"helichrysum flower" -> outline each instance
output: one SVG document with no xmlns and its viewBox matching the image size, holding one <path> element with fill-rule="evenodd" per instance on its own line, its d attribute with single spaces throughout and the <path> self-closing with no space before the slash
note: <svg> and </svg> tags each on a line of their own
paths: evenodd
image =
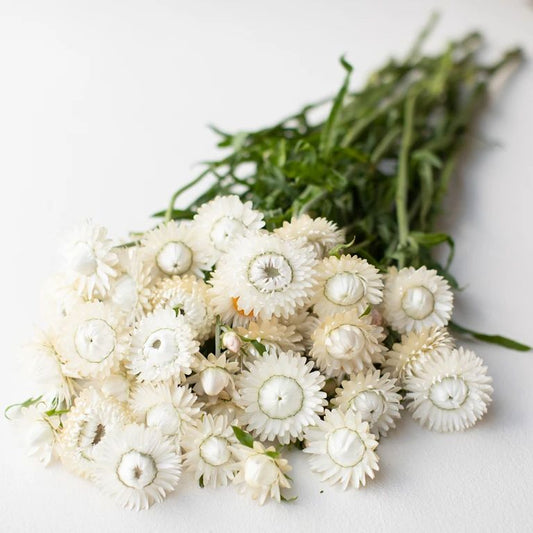
<svg viewBox="0 0 533 533">
<path fill-rule="evenodd" d="M 211 487 L 226 486 L 234 477 L 239 465 L 236 450 L 239 445 L 232 428 L 225 416 L 213 416 L 207 413 L 194 425 L 189 426 L 182 440 L 182 446 L 185 450 L 183 466 L 194 473 L 195 479 L 200 480 L 204 486 Z"/>
<path fill-rule="evenodd" d="M 73 284 L 71 277 L 67 273 L 63 272 L 54 275 L 47 279 L 42 288 L 41 293 L 41 305 L 45 319 L 52 324 L 57 322 L 69 314 L 71 310 L 80 304 L 86 303 L 88 299 L 78 293 Z"/>
<path fill-rule="evenodd" d="M 194 389 L 197 394 L 204 394 L 215 397 L 219 395 L 222 391 L 226 391 L 232 397 L 235 391 L 234 378 L 236 373 L 240 370 L 240 366 L 238 362 L 228 360 L 224 352 L 218 358 L 213 354 L 209 354 L 207 358 L 201 355 L 195 358 L 193 365 L 194 373 L 188 380 L 189 382 L 195 384 Z"/>
<path fill-rule="evenodd" d="M 262 506 L 268 497 L 269 497 L 280 503 L 282 488 L 290 488 L 290 484 L 286 475 L 291 469 L 287 460 L 281 457 L 274 447 L 265 448 L 260 442 L 255 441 L 252 448 L 241 446 L 237 448 L 236 452 L 241 462 L 240 469 L 235 477 L 233 482 L 238 486 L 239 493 L 249 493 L 254 500 L 256 500 Z"/>
<path fill-rule="evenodd" d="M 252 434 L 262 440 L 272 440 L 277 438 L 280 443 L 285 444 L 302 437 L 304 428 L 316 423 L 324 408 L 326 395 L 321 389 L 324 383 L 324 377 L 317 371 L 313 371 L 313 363 L 307 361 L 304 357 L 290 352 L 279 352 L 270 349 L 261 357 L 247 364 L 247 370 L 243 372 L 238 382 L 238 391 L 241 397 L 240 403 L 245 410 L 240 419 Z"/>
<path fill-rule="evenodd" d="M 251 202 L 242 202 L 238 196 L 234 195 L 218 197 L 211 201 L 205 203 L 200 206 L 194 218 L 194 223 L 202 240 L 209 264 L 214 265 L 222 255 L 232 250 L 232 244 L 236 238 L 261 229 L 264 225 L 264 218 L 262 213 L 253 209 Z"/>
<path fill-rule="evenodd" d="M 142 250 L 146 262 L 154 268 L 154 275 L 169 276 L 191 274 L 203 278 L 203 270 L 208 270 L 210 265 L 207 254 L 203 247 L 201 237 L 193 224 L 173 221 L 169 221 L 146 233 L 142 240 Z"/>
<path fill-rule="evenodd" d="M 378 457 L 375 451 L 378 443 L 373 434 L 369 432 L 369 424 L 361 420 L 361 414 L 350 410 L 345 412 L 336 409 L 326 412 L 324 419 L 318 421 L 318 425 L 307 428 L 305 433 L 306 447 L 303 451 L 310 455 L 309 460 L 311 470 L 319 474 L 322 480 L 332 485 L 339 484 L 345 490 L 350 487 L 357 488 L 361 485 L 365 485 L 367 476 L 374 479 L 375 471 L 379 470 Z"/>
<path fill-rule="evenodd" d="M 396 331 L 402 334 L 414 331 L 419 332 L 432 326 L 443 327 L 447 325 L 453 309 L 453 296 L 448 282 L 435 271 L 423 266 L 417 269 L 410 267 L 404 268 L 398 271 L 395 267 L 391 267 L 385 278 L 385 285 L 383 307 L 384 317 L 388 324 Z"/>
<path fill-rule="evenodd" d="M 64 249 L 64 256 L 68 274 L 79 294 L 88 299 L 105 297 L 110 289 L 110 281 L 117 276 L 118 257 L 114 249 L 114 242 L 107 237 L 107 231 L 105 227 L 96 225 L 90 221 L 86 221 L 73 229 L 67 240 Z"/>
<path fill-rule="evenodd" d="M 64 373 L 70 377 L 81 378 L 104 377 L 117 369 L 120 362 L 129 349 L 129 337 L 123 315 L 110 304 L 98 302 L 91 302 L 79 305 L 73 309 L 58 327 L 61 331 L 56 344 L 57 350 L 61 359 L 64 363 Z"/>
<path fill-rule="evenodd" d="M 154 287 L 151 299 L 152 306 L 155 308 L 164 307 L 169 307 L 175 310 L 178 314 L 183 315 L 191 327 L 197 340 L 202 343 L 209 338 L 214 333 L 215 319 L 208 295 L 208 285 L 202 280 L 193 276 L 187 275 L 183 276 L 175 276 L 161 279 Z"/>
<path fill-rule="evenodd" d="M 227 254 L 221 260 L 210 281 L 212 285 L 211 293 L 214 312 L 221 316 L 222 322 L 229 323 L 239 316 L 269 319 L 273 316 L 287 318 L 297 310 L 307 304 L 316 283 L 314 273 L 316 261 L 312 247 L 303 239 L 287 241 L 275 235 L 264 232 L 235 239 L 231 253 Z"/>
<path fill-rule="evenodd" d="M 422 364 L 425 358 L 433 354 L 448 350 L 454 347 L 453 341 L 446 328 L 436 327 L 431 327 L 418 332 L 414 331 L 402 336 L 401 342 L 395 343 L 385 357 L 384 369 L 403 383 L 405 376 L 409 374 L 420 364 Z"/>
<path fill-rule="evenodd" d="M 176 316 L 175 310 L 169 308 L 160 308 L 149 314 L 141 320 L 134 331 L 133 336 L 131 353 L 126 363 L 127 369 L 141 381 L 161 381 L 173 378 L 180 379 L 191 372 L 192 357 L 199 351 L 199 344 L 194 337 L 194 333 L 185 317 L 181 315 Z"/>
<path fill-rule="evenodd" d="M 154 503 L 163 501 L 167 494 L 175 489 L 180 478 L 181 472 L 181 460 L 180 453 L 171 440 L 162 436 L 157 429 L 135 424 L 131 424 L 119 431 L 112 432 L 104 438 L 96 454 L 95 471 L 95 481 L 102 491 L 115 499 L 117 503 L 129 509 L 137 510 L 146 509 Z"/>
<path fill-rule="evenodd" d="M 361 371 L 366 367 L 383 360 L 384 347 L 380 344 L 383 339 L 383 328 L 371 324 L 371 319 L 368 315 L 361 317 L 357 311 L 349 311 L 344 313 L 339 313 L 322 320 L 312 336 L 313 345 L 309 354 L 315 361 L 319 369 L 328 377 L 336 377 Z"/>
<path fill-rule="evenodd" d="M 65 376 L 59 354 L 55 346 L 58 341 L 58 333 L 50 329 L 47 331 L 38 331 L 33 341 L 25 347 L 24 352 L 25 356 L 25 360 L 28 364 L 32 376 L 38 387 L 38 391 L 42 396 L 44 402 L 50 405 L 53 402 L 63 407 L 70 407 L 74 390 L 74 385 L 69 377 Z"/>
<path fill-rule="evenodd" d="M 176 437 L 178 443 L 188 423 L 192 424 L 201 416 L 200 405 L 196 396 L 187 386 L 179 386 L 170 381 L 155 384 L 149 383 L 138 384 L 131 393 L 130 406 L 138 421 L 149 427 L 158 428 L 164 436 Z"/>
<path fill-rule="evenodd" d="M 404 384 L 407 394 L 408 407 L 416 421 L 428 429 L 441 432 L 459 431 L 473 426 L 486 413 L 488 404 L 491 402 L 492 380 L 487 374 L 487 369 L 480 358 L 471 351 L 461 348 L 435 353 L 425 359 L 412 375 L 407 376 Z"/>
<path fill-rule="evenodd" d="M 400 419 L 401 395 L 397 393 L 399 389 L 394 379 L 389 379 L 388 373 L 381 377 L 379 370 L 370 370 L 352 376 L 347 380 L 343 381 L 341 388 L 336 389 L 337 396 L 332 399 L 332 404 L 344 411 L 351 410 L 360 414 L 363 422 L 368 422 L 370 430 L 375 436 L 386 435 L 390 429 L 395 427 L 395 419 Z"/>
<path fill-rule="evenodd" d="M 282 226 L 276 229 L 275 233 L 284 239 L 291 240 L 303 238 L 312 245 L 317 258 L 320 259 L 326 255 L 332 248 L 344 242 L 345 234 L 344 230 L 338 228 L 336 224 L 322 217 L 312 218 L 306 214 L 291 218 L 290 222 L 285 221 Z"/>
<path fill-rule="evenodd" d="M 104 436 L 115 431 L 121 431 L 125 425 L 131 422 L 131 417 L 119 401 L 106 397 L 92 388 L 86 388 L 76 399 L 73 406 L 63 419 L 63 427 L 58 440 L 58 449 L 61 460 L 69 469 L 80 476 L 92 478 L 94 473 L 94 453 L 100 445 Z"/>
<path fill-rule="evenodd" d="M 317 267 L 317 274 L 318 284 L 312 301 L 315 313 L 321 317 L 352 310 L 357 310 L 360 314 L 364 312 L 367 306 L 379 304 L 382 299 L 383 284 L 382 277 L 378 270 L 365 260 L 354 256 L 344 255 L 339 258 L 333 256 L 323 259 Z"/>
<path fill-rule="evenodd" d="M 129 322 L 140 319 L 144 313 L 149 312 L 152 308 L 150 300 L 151 292 L 151 283 L 152 279 L 150 266 L 146 264 L 142 261 L 140 250 L 137 248 L 129 248 L 120 250 L 119 259 L 120 272 L 112 283 L 109 296 L 112 302 L 122 311 L 126 314 Z"/>
</svg>

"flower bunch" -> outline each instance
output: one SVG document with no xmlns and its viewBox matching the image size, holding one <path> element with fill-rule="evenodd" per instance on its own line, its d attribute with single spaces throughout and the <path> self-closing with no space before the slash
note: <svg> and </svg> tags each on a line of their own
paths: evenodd
<svg viewBox="0 0 533 533">
<path fill-rule="evenodd" d="M 218 487 L 233 484 L 261 503 L 268 498 L 280 501 L 291 486 L 290 467 L 282 452 L 289 446 L 300 447 L 308 455 L 310 468 L 326 482 L 346 488 L 363 486 L 379 469 L 378 444 L 395 426 L 405 405 L 417 422 L 434 431 L 459 431 L 474 425 L 486 412 L 492 389 L 483 363 L 472 351 L 457 347 L 447 329 L 454 303 L 449 283 L 433 269 L 411 267 L 381 271 L 362 257 L 346 253 L 345 232 L 331 221 L 303 214 L 267 231 L 262 213 L 236 196 L 220 196 L 200 206 L 191 220 L 164 222 L 133 243 L 119 244 L 108 237 L 106 229 L 89 221 L 74 230 L 63 246 L 64 269 L 50 281 L 44 294 L 48 324 L 25 350 L 39 386 L 36 397 L 10 408 L 26 426 L 30 452 L 46 464 L 56 456 L 71 471 L 90 480 L 126 508 L 142 509 L 160 501 L 179 484 L 182 475 L 193 475 L 202 486 Z"/>
</svg>

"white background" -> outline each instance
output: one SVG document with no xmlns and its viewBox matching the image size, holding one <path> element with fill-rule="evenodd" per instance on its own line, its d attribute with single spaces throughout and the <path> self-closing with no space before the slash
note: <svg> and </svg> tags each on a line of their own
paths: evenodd
<svg viewBox="0 0 533 533">
<path fill-rule="evenodd" d="M 172 192 L 197 172 L 196 162 L 214 156 L 215 137 L 204 127 L 210 122 L 230 131 L 263 126 L 338 89 L 343 73 L 336 60 L 343 52 L 355 66 L 355 84 L 393 53 L 403 55 L 435 6 L 444 17 L 429 43 L 430 50 L 474 27 L 487 35 L 487 57 L 494 57 L 507 46 L 521 44 L 529 56 L 533 56 L 533 4 L 525 0 L 474 0 L 262 1 L 0 1 L 0 88 L 1 278 L 2 285 L 0 406 L 31 395 L 18 350 L 39 320 L 39 289 L 44 279 L 58 267 L 56 248 L 66 228 L 88 216 L 108 226 L 114 235 L 150 227 L 149 214 L 165 206 Z M 533 353 L 521 354 L 479 344 L 474 347 L 485 360 L 494 378 L 494 402 L 482 423 L 464 434 L 440 435 L 422 430 L 406 416 L 396 431 L 380 445 L 381 469 L 375 481 L 360 491 L 343 493 L 319 484 L 300 455 L 294 456 L 296 504 L 257 506 L 230 489 L 213 492 L 185 482 L 161 505 L 140 514 L 123 511 L 83 480 L 74 477 L 58 465 L 46 469 L 26 458 L 10 425 L 0 420 L 0 531 L 130 531 L 531 531 L 533 482 Z M 456 238 L 457 250 L 453 271 L 468 289 L 457 297 L 456 320 L 481 330 L 504 333 L 532 344 L 532 182 L 533 66 L 528 62 L 492 104 L 477 128 L 475 146 L 454 181 L 446 224 Z"/>
</svg>

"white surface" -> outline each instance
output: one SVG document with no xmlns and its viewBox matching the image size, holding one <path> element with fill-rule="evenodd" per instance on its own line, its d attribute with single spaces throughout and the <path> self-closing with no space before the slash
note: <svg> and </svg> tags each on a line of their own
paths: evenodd
<svg viewBox="0 0 533 533">
<path fill-rule="evenodd" d="M 435 5 L 444 16 L 430 42 L 430 49 L 476 26 L 486 33 L 492 58 L 505 47 L 519 43 L 533 56 L 533 8 L 526 0 L 281 1 L 55 1 L 0 0 L 0 152 L 3 304 L 0 405 L 4 406 L 32 394 L 18 356 L 18 346 L 28 338 L 38 318 L 38 291 L 43 281 L 57 266 L 56 246 L 62 231 L 88 215 L 109 226 L 114 234 L 150 226 L 147 214 L 164 207 L 173 190 L 196 172 L 192 164 L 214 155 L 214 138 L 204 126 L 210 122 L 232 131 L 266 125 L 306 103 L 336 91 L 343 74 L 336 60 L 343 52 L 354 65 L 359 82 L 392 52 L 404 53 Z M 397 430 L 380 445 L 381 472 L 363 491 L 343 493 L 321 485 L 300 455 L 294 456 L 296 504 L 256 506 L 230 488 L 213 492 L 185 482 L 165 503 L 139 515 L 121 510 L 89 484 L 57 466 L 45 470 L 26 457 L 8 423 L 0 420 L 0 531 L 161 531 L 532 531 L 531 495 L 533 491 L 533 356 L 477 345 L 494 378 L 494 402 L 483 422 L 465 434 L 439 435 L 422 430 L 406 416 Z M 502 332 L 533 344 L 531 301 L 533 162 L 531 155 L 533 65 L 527 64 L 483 117 L 477 136 L 502 144 L 497 149 L 478 144 L 456 181 L 448 219 L 458 244 L 454 272 L 469 288 L 458 297 L 457 321 L 491 332 Z"/>
</svg>

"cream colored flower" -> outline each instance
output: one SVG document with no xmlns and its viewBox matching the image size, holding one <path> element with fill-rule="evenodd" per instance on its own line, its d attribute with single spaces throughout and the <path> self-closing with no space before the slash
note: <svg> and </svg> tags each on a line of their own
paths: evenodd
<svg viewBox="0 0 533 533">
<path fill-rule="evenodd" d="M 436 270 L 428 270 L 424 265 L 417 270 L 412 267 L 404 268 L 399 271 L 394 267 L 390 268 L 386 278 L 383 306 L 384 317 L 388 324 L 396 331 L 402 334 L 414 331 L 419 332 L 432 326 L 443 327 L 447 325 L 453 311 L 453 295 L 447 281 L 437 274 Z"/>
<path fill-rule="evenodd" d="M 268 497 L 269 497 L 280 503 L 281 497 L 281 488 L 291 488 L 290 483 L 286 475 L 291 469 L 287 460 L 281 457 L 274 447 L 265 448 L 261 443 L 255 441 L 252 448 L 241 446 L 235 450 L 241 462 L 241 467 L 233 481 L 238 487 L 240 493 L 249 493 L 254 500 L 256 500 L 262 506 Z"/>
<path fill-rule="evenodd" d="M 385 349 L 381 343 L 384 337 L 382 328 L 372 324 L 370 316 L 359 317 L 359 313 L 355 311 L 351 311 L 343 313 L 336 314 L 323 320 L 313 334 L 313 345 L 310 354 L 321 371 L 328 377 L 338 377 L 360 371 L 364 368 L 383 361 L 383 353 Z"/>
<path fill-rule="evenodd" d="M 230 397 L 235 397 L 235 392 L 234 377 L 240 369 L 238 361 L 228 361 L 225 352 L 217 358 L 214 354 L 209 354 L 207 358 L 201 355 L 197 356 L 193 364 L 194 373 L 188 380 L 190 384 L 195 384 L 194 389 L 197 394 L 201 395 L 203 394 L 215 397 L 226 391 Z"/>
<path fill-rule="evenodd" d="M 241 327 L 236 329 L 237 333 L 246 339 L 255 340 L 264 345 L 283 351 L 303 352 L 304 346 L 302 342 L 303 338 L 294 325 L 290 324 L 284 324 L 281 320 L 274 318 L 267 320 L 250 321 L 245 328 Z M 252 345 L 247 347 L 247 352 L 257 356 L 259 355 Z"/>
<path fill-rule="evenodd" d="M 239 444 L 234 434 L 233 430 L 226 417 L 207 414 L 193 426 L 188 428 L 183 438 L 182 445 L 185 451 L 184 458 L 184 464 L 186 468 L 194 473 L 195 479 L 199 480 L 204 486 L 214 488 L 220 486 L 226 486 L 228 482 L 233 480 L 239 465 L 236 451 Z"/>
<path fill-rule="evenodd" d="M 214 313 L 220 316 L 224 323 L 233 323 L 239 316 L 258 319 L 287 318 L 297 310 L 307 304 L 316 282 L 314 272 L 316 262 L 313 250 L 303 239 L 287 241 L 275 235 L 264 232 L 238 238 L 234 241 L 232 253 L 226 255 L 219 262 L 218 266 L 210 280 L 212 287 L 210 291 Z"/>
<path fill-rule="evenodd" d="M 382 276 L 376 268 L 365 260 L 355 256 L 344 255 L 339 258 L 333 256 L 323 259 L 317 268 L 318 285 L 312 301 L 315 313 L 320 317 L 353 310 L 363 313 L 368 305 L 375 305 L 381 303 L 383 286 Z"/>
<path fill-rule="evenodd" d="M 368 422 L 370 431 L 377 436 L 386 436 L 389 430 L 395 427 L 395 419 L 400 419 L 401 395 L 397 393 L 399 389 L 394 379 L 389 379 L 389 375 L 380 376 L 379 370 L 370 370 L 352 376 L 347 380 L 343 381 L 341 388 L 336 389 L 337 396 L 332 399 L 332 404 L 344 411 L 351 410 L 360 414 L 363 422 Z"/>
<path fill-rule="evenodd" d="M 262 440 L 272 440 L 277 438 L 280 443 L 286 444 L 302 437 L 304 428 L 316 423 L 326 404 L 326 394 L 321 390 L 325 380 L 319 372 L 313 370 L 313 364 L 301 356 L 290 352 L 282 353 L 269 349 L 263 356 L 247 364 L 247 370 L 243 372 L 238 382 L 238 391 L 241 398 L 239 402 L 245 411 L 240 419 L 252 434 Z"/>
<path fill-rule="evenodd" d="M 312 471 L 318 473 L 322 480 L 332 485 L 339 484 L 344 491 L 350 487 L 357 488 L 361 485 L 365 486 L 367 476 L 374 479 L 375 471 L 379 470 L 378 462 L 379 458 L 375 452 L 378 443 L 373 434 L 369 433 L 369 424 L 362 421 L 360 413 L 349 410 L 345 413 L 339 410 L 326 411 L 325 420 L 319 420 L 318 425 L 307 428 L 305 433 L 306 447 L 303 452 L 311 455 L 309 460 Z"/>
<path fill-rule="evenodd" d="M 167 494 L 175 489 L 180 478 L 181 472 L 181 460 L 180 453 L 171 440 L 163 437 L 157 429 L 135 424 L 131 424 L 121 430 L 109 434 L 102 442 L 96 454 L 95 475 L 95 481 L 102 491 L 115 499 L 117 503 L 129 509 L 137 510 L 146 509 L 154 503 L 163 501 Z"/>
<path fill-rule="evenodd" d="M 491 402 L 492 380 L 487 374 L 487 369 L 483 364 L 482 360 L 470 350 L 466 350 L 461 347 L 456 350 L 449 350 L 435 353 L 424 360 L 413 375 L 408 375 L 404 386 L 407 392 L 406 398 L 409 402 L 408 407 L 416 421 L 428 429 L 441 432 L 460 431 L 473 426 L 486 413 L 488 404 Z"/>
</svg>

